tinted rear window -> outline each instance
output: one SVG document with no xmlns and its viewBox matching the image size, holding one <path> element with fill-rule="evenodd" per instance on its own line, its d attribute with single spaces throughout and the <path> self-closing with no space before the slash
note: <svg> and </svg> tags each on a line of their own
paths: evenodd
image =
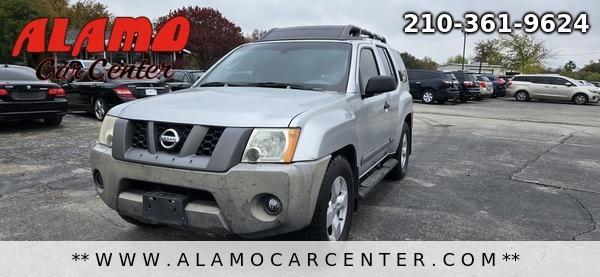
<svg viewBox="0 0 600 277">
<path fill-rule="evenodd" d="M 476 78 L 475 74 L 465 74 L 465 80 L 472 81 L 477 81 L 477 76 Z"/>
<path fill-rule="evenodd" d="M 35 74 L 35 73 L 32 69 L 31 71 L 26 69 L 2 68 L 4 69 L 0 69 L 0 81 L 37 81 L 38 79 Z"/>
<path fill-rule="evenodd" d="M 445 80 L 457 80 L 456 76 L 453 75 L 455 74 L 450 73 L 447 73 L 443 74 L 444 81 Z"/>
</svg>

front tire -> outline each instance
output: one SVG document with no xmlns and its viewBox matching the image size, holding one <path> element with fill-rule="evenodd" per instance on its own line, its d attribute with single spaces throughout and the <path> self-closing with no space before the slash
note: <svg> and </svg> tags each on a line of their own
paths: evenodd
<svg viewBox="0 0 600 277">
<path fill-rule="evenodd" d="M 407 123 L 405 122 L 402 130 L 401 139 L 399 145 L 395 154 L 394 153 L 394 158 L 398 160 L 398 164 L 390 171 L 386 177 L 391 180 L 399 180 L 403 179 L 406 175 L 408 168 L 409 158 L 410 154 L 411 140 L 411 133 Z"/>
<path fill-rule="evenodd" d="M 355 187 L 351 164 L 342 156 L 335 156 L 330 162 L 326 171 L 324 177 L 320 190 L 312 220 L 309 226 L 298 232 L 299 238 L 303 240 L 327 240 L 334 241 L 347 240 L 349 235 L 355 203 Z"/>
<path fill-rule="evenodd" d="M 435 93 L 431 90 L 425 90 L 422 94 L 421 99 L 423 103 L 428 104 L 433 104 L 435 101 Z"/>
<path fill-rule="evenodd" d="M 106 102 L 102 97 L 98 97 L 94 99 L 93 104 L 93 113 L 96 119 L 102 122 L 105 116 L 108 111 L 108 107 Z"/>
<path fill-rule="evenodd" d="M 588 95 L 586 95 L 582 93 L 578 93 L 574 95 L 572 100 L 574 104 L 581 105 L 587 104 L 589 100 L 587 96 Z"/>
</svg>

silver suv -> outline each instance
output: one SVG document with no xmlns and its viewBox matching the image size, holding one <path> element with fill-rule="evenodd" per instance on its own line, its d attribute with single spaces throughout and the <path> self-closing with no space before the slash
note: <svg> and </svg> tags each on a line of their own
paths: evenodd
<svg viewBox="0 0 600 277">
<path fill-rule="evenodd" d="M 597 103 L 600 99 L 600 88 L 593 86 L 583 84 L 576 80 L 563 76 L 555 74 L 531 74 L 527 75 L 519 75 L 515 76 L 509 88 L 508 95 L 514 96 L 517 101 L 528 101 L 532 99 L 555 100 L 570 101 L 576 104 Z"/>
<path fill-rule="evenodd" d="M 213 66 L 190 89 L 122 104 L 110 110 L 102 125 L 98 142 L 91 152 L 91 163 L 96 189 L 103 201 L 129 222 L 138 225 L 169 225 L 237 234 L 243 237 L 252 238 L 294 232 L 296 238 L 315 240 L 344 240 L 348 238 L 353 213 L 357 207 L 358 199 L 365 197 L 382 178 L 401 179 L 406 175 L 412 141 L 413 110 L 406 70 L 398 52 L 386 45 L 385 38 L 354 26 L 313 26 L 272 29 L 257 42 L 243 45 L 233 50 Z"/>
</svg>

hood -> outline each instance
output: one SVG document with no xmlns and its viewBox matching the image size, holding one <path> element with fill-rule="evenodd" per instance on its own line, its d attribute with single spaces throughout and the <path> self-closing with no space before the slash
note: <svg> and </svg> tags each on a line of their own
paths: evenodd
<svg viewBox="0 0 600 277">
<path fill-rule="evenodd" d="M 217 87 L 215 88 L 193 88 L 130 102 L 118 106 L 112 109 L 109 114 L 128 119 L 169 122 L 215 126 L 240 127 L 287 127 L 292 119 L 297 115 L 311 108 L 315 108 L 335 100 L 345 98 L 342 94 L 327 92 L 287 89 L 247 87 Z"/>
</svg>

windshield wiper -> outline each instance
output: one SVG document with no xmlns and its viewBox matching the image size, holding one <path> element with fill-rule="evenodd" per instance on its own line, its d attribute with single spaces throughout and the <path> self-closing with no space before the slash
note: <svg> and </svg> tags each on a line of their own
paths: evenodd
<svg viewBox="0 0 600 277">
<path fill-rule="evenodd" d="M 201 87 L 218 87 L 231 86 L 233 85 L 223 82 L 207 82 L 209 83 L 205 83 L 198 85 Z"/>
<path fill-rule="evenodd" d="M 321 90 L 320 88 L 316 88 L 298 84 L 287 83 L 275 82 L 256 82 L 252 83 L 244 84 L 244 86 L 266 87 L 273 88 L 286 88 L 302 90 Z"/>
</svg>

